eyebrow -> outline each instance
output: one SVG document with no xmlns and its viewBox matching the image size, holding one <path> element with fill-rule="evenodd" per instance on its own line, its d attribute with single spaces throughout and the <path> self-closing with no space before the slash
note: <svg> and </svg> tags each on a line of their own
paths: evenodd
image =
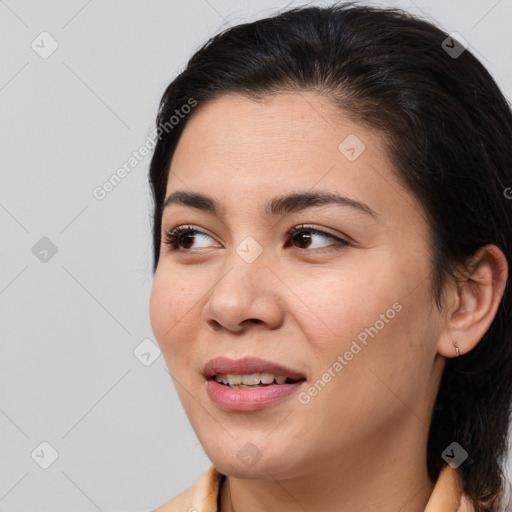
<svg viewBox="0 0 512 512">
<path fill-rule="evenodd" d="M 377 218 L 375 211 L 366 204 L 356 200 L 330 192 L 307 192 L 292 193 L 288 195 L 277 196 L 269 201 L 263 210 L 264 215 L 268 217 L 274 217 L 286 214 L 294 213 L 311 207 L 329 205 L 335 205 L 345 207 L 349 207 L 373 217 Z M 213 198 L 198 192 L 179 191 L 175 191 L 165 199 L 162 211 L 173 204 L 179 204 L 210 213 L 218 217 L 225 217 L 225 211 L 217 201 Z"/>
</svg>

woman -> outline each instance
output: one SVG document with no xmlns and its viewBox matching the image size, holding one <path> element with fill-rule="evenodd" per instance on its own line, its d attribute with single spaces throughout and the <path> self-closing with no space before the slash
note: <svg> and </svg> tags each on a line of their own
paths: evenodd
<svg viewBox="0 0 512 512">
<path fill-rule="evenodd" d="M 232 512 L 275 510 L 298 511 L 504 511 L 504 469 L 512 387 L 512 355 L 509 267 L 512 247 L 512 113 L 491 76 L 464 45 L 429 23 L 397 10 L 341 4 L 330 7 L 300 8 L 226 30 L 199 49 L 164 93 L 157 120 L 159 139 L 151 162 L 150 177 L 154 201 L 154 280 L 150 304 L 151 323 L 188 418 L 213 466 L 191 487 L 158 508 L 158 512 L 185 510 Z"/>
</svg>

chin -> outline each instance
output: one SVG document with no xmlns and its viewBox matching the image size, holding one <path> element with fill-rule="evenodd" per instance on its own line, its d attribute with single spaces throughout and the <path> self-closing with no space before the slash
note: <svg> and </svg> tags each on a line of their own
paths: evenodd
<svg viewBox="0 0 512 512">
<path fill-rule="evenodd" d="M 271 457 L 264 457 L 263 455 L 257 460 L 251 461 L 248 455 L 244 455 L 243 449 L 230 455 L 224 453 L 217 457 L 207 454 L 212 463 L 219 472 L 230 476 L 234 478 L 247 479 L 259 479 L 263 480 L 278 479 L 286 479 L 292 477 L 293 468 L 289 459 L 285 454 L 277 454 Z M 247 454 L 250 452 L 249 443 L 245 449 Z"/>
</svg>

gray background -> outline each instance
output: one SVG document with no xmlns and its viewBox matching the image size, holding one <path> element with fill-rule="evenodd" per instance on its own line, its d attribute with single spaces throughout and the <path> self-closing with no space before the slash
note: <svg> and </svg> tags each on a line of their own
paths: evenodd
<svg viewBox="0 0 512 512">
<path fill-rule="evenodd" d="M 223 27 L 266 16 L 285 5 L 302 5 L 306 2 L 210 0 L 166 1 L 39 1 L 0 0 L 0 227 L 1 231 L 0 262 L 0 512 L 147 511 L 161 504 L 194 483 L 210 464 L 184 414 L 163 359 L 149 340 L 137 350 L 143 339 L 154 340 L 147 313 L 151 286 L 150 201 L 147 174 L 150 157 L 146 157 L 101 201 L 92 194 L 147 141 L 162 92 L 196 48 Z M 380 3 L 396 5 L 440 24 L 447 32 L 458 31 L 491 72 L 506 95 L 512 97 L 512 0 L 466 1 L 420 0 Z M 52 40 L 39 35 L 46 30 L 58 44 L 57 51 L 43 59 L 31 46 L 32 41 L 43 54 L 51 49 Z M 39 466 L 51 463 L 51 450 L 41 442 L 48 442 L 59 456 L 46 470 Z"/>
</svg>

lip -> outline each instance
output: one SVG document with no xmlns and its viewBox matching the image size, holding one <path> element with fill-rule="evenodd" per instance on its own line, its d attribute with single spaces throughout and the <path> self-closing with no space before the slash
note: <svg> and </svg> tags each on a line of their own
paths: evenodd
<svg viewBox="0 0 512 512">
<path fill-rule="evenodd" d="M 234 359 L 226 357 L 216 357 L 207 362 L 202 372 L 205 378 L 208 396 L 218 407 L 226 411 L 247 412 L 261 410 L 294 393 L 302 386 L 306 379 L 304 375 L 298 371 L 274 362 L 249 356 L 238 359 Z M 299 382 L 280 384 L 272 384 L 250 389 L 240 389 L 227 387 L 217 382 L 213 377 L 218 374 L 247 374 L 266 372 L 279 376 L 284 376 Z"/>
<path fill-rule="evenodd" d="M 250 356 L 247 356 L 239 359 L 234 359 L 226 357 L 217 357 L 212 359 L 207 362 L 203 369 L 203 374 L 206 379 L 211 379 L 218 374 L 247 374 L 267 372 L 277 376 L 283 376 L 295 380 L 305 379 L 305 375 L 295 370 L 274 362 Z"/>
<path fill-rule="evenodd" d="M 293 394 L 306 382 L 304 380 L 288 384 L 272 384 L 262 387 L 256 387 L 253 389 L 239 389 L 227 387 L 215 381 L 215 379 L 209 379 L 206 382 L 208 396 L 219 408 L 227 411 L 248 412 L 260 410 L 274 404 L 280 400 Z"/>
</svg>

